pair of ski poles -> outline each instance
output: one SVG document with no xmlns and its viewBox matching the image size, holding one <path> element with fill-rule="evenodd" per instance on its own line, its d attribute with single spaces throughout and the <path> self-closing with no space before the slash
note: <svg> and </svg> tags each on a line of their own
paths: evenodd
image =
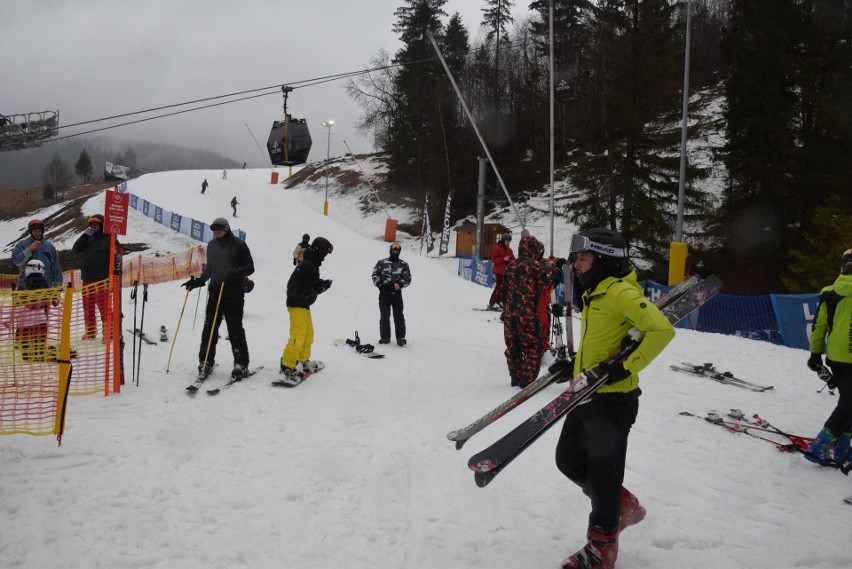
<svg viewBox="0 0 852 569">
<path fill-rule="evenodd" d="M 187 289 L 173 338 L 167 363 L 166 373 L 170 372 L 170 364 L 174 348 L 180 328 L 186 305 L 191 289 Z M 216 331 L 215 320 L 211 330 L 210 335 L 208 339 L 204 361 L 207 361 L 212 343 L 212 338 Z M 224 288 L 224 282 L 221 283 L 216 305 L 216 309 L 214 314 L 214 318 L 219 317 L 219 309 Z M 197 318 L 198 303 L 200 299 L 200 289 L 196 305 L 196 316 Z M 195 323 L 194 318 L 193 327 Z"/>
<path fill-rule="evenodd" d="M 133 338 L 132 363 L 132 380 L 138 387 L 141 367 L 141 352 L 144 329 L 144 324 L 145 306 L 148 300 L 148 283 L 143 283 L 143 297 L 140 323 L 138 328 L 136 327 L 137 319 L 137 301 L 138 281 L 134 281 L 133 287 L 130 295 L 134 302 Z M 137 359 L 137 336 L 139 346 Z"/>
</svg>

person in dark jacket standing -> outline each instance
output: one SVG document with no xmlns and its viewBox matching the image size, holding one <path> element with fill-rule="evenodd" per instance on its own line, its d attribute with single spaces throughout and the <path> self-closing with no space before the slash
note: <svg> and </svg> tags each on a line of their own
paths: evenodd
<svg viewBox="0 0 852 569">
<path fill-rule="evenodd" d="M 226 219 L 218 217 L 210 225 L 215 237 L 207 245 L 206 263 L 200 276 L 191 278 L 182 284 L 188 291 L 202 286 L 209 281 L 207 305 L 199 352 L 199 379 L 207 378 L 215 363 L 219 327 L 223 316 L 227 324 L 229 338 L 231 345 L 234 363 L 232 378 L 239 379 L 248 376 L 249 354 L 243 323 L 245 292 L 245 278 L 254 273 L 254 264 L 248 245 L 233 234 Z"/>
<path fill-rule="evenodd" d="M 501 236 L 501 239 L 492 252 L 491 258 L 492 264 L 492 271 L 495 277 L 495 285 L 490 297 L 487 308 L 490 310 L 499 310 L 500 306 L 498 304 L 502 297 L 502 285 L 507 265 L 515 259 L 514 253 L 510 247 L 511 239 L 511 234 L 507 233 Z"/>
<path fill-rule="evenodd" d="M 541 260 L 544 247 L 534 236 L 522 236 L 518 248 L 518 257 L 507 267 L 502 288 L 502 293 L 505 351 L 512 386 L 525 387 L 537 378 L 543 352 L 544 341 L 539 313 L 539 302 L 543 289 L 551 285 L 554 279 L 552 267 Z"/>
<path fill-rule="evenodd" d="M 303 258 L 303 254 L 306 249 L 310 246 L 310 236 L 307 234 L 303 234 L 301 242 L 297 244 L 293 252 L 293 266 L 297 265 Z"/>
<path fill-rule="evenodd" d="M 822 464 L 836 464 L 852 461 L 850 454 L 850 441 L 852 437 L 852 249 L 848 249 L 841 256 L 841 272 L 833 284 L 824 287 L 821 291 L 810 338 L 810 357 L 807 363 L 810 370 L 817 372 L 823 371 L 822 354 L 825 350 L 826 362 L 832 373 L 831 379 L 839 393 L 837 405 L 808 449 L 804 458 Z"/>
<path fill-rule="evenodd" d="M 389 256 L 377 262 L 372 272 L 372 282 L 379 289 L 380 333 L 379 344 L 386 344 L 390 343 L 390 315 L 393 310 L 394 331 L 398 346 L 403 346 L 407 345 L 402 289 L 410 285 L 411 281 L 411 274 L 408 264 L 400 258 L 401 247 L 399 243 L 394 243 L 390 245 Z"/>
<path fill-rule="evenodd" d="M 205 178 L 202 183 L 201 188 L 201 193 L 204 194 L 206 193 L 206 190 L 208 186 L 208 182 L 207 182 L 206 178 Z"/>
<path fill-rule="evenodd" d="M 332 281 L 321 279 L 319 268 L 326 257 L 333 252 L 333 245 L 324 237 L 317 237 L 303 253 L 303 260 L 298 263 L 287 283 L 286 304 L 290 322 L 289 338 L 281 356 L 280 365 L 281 381 L 288 386 L 296 386 L 301 382 L 306 372 L 314 372 L 323 367 L 322 363 L 310 360 L 314 333 L 310 309 L 319 295 L 330 288 Z"/>
<path fill-rule="evenodd" d="M 24 283 L 27 264 L 30 260 L 38 260 L 42 262 L 45 270 L 43 275 L 46 282 L 46 288 L 61 286 L 63 282 L 61 263 L 56 250 L 52 243 L 44 238 L 45 224 L 39 219 L 34 219 L 29 222 L 28 227 L 29 236 L 15 245 L 12 254 L 12 261 L 20 269 L 18 288 L 21 288 Z"/>
<path fill-rule="evenodd" d="M 239 203 L 235 195 L 232 199 L 230 204 L 233 210 L 233 216 L 237 218 L 237 214 L 236 207 Z"/>
<path fill-rule="evenodd" d="M 103 232 L 103 225 L 104 217 L 97 213 L 88 219 L 89 226 L 75 242 L 72 247 L 72 252 L 83 255 L 83 262 L 81 268 L 81 277 L 83 286 L 82 295 L 85 328 L 84 341 L 96 338 L 97 328 L 95 317 L 95 309 L 97 308 L 102 324 L 106 322 L 108 295 L 108 286 L 95 284 L 108 278 L 110 265 L 110 235 Z M 121 254 L 121 244 L 116 239 L 116 253 Z"/>
</svg>

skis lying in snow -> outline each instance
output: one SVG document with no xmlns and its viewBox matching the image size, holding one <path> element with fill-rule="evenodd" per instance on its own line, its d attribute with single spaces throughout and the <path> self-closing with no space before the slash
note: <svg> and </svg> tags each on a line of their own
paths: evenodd
<svg viewBox="0 0 852 569">
<path fill-rule="evenodd" d="M 761 392 L 774 389 L 774 386 L 763 386 L 742 379 L 735 376 L 730 372 L 721 372 L 716 369 L 712 363 L 705 363 L 700 365 L 682 362 L 680 366 L 672 365 L 669 367 L 674 370 L 710 379 L 721 383 L 735 386 L 757 392 Z"/>
<path fill-rule="evenodd" d="M 555 382 L 559 383 L 569 378 L 569 370 L 573 367 L 569 361 L 568 370 L 562 370 L 544 375 L 535 380 L 513 396 L 465 427 L 452 431 L 447 434 L 448 439 L 456 442 L 456 450 L 461 449 L 467 440 L 525 401 L 550 384 Z M 687 291 L 698 283 L 699 279 L 696 275 L 677 285 L 653 303 L 658 307 L 663 308 L 682 296 Z"/>
<path fill-rule="evenodd" d="M 265 366 L 260 366 L 248 370 L 246 376 L 242 377 L 232 378 L 219 388 L 207 390 L 207 395 L 217 395 L 222 391 L 228 389 L 236 383 L 237 383 L 252 376 L 263 369 Z"/>
<path fill-rule="evenodd" d="M 756 414 L 746 417 L 739 409 L 731 409 L 725 418 L 713 411 L 707 413 L 703 419 L 708 422 L 721 427 L 730 432 L 741 433 L 769 443 L 776 447 L 781 452 L 791 452 L 806 453 L 809 445 L 813 439 L 788 433 L 777 428 Z M 767 435 L 779 436 L 786 438 L 788 442 L 781 442 Z M 679 415 L 692 417 L 703 418 L 685 411 Z"/>
<path fill-rule="evenodd" d="M 509 464 L 563 416 L 571 411 L 590 397 L 607 382 L 608 376 L 600 367 L 596 367 L 576 376 L 565 391 L 536 413 L 489 447 L 471 457 L 468 462 L 468 467 L 475 472 L 475 481 L 478 486 L 484 487 L 492 480 Z M 661 310 L 671 323 L 676 323 L 687 316 L 715 295 L 722 288 L 722 280 L 712 275 L 695 285 Z M 634 329 L 625 338 L 624 345 L 606 360 L 606 364 L 615 364 L 623 361 L 635 350 L 641 341 L 641 334 Z"/>
<path fill-rule="evenodd" d="M 134 333 L 134 331 L 127 328 L 127 332 L 129 332 L 140 338 L 149 345 L 157 345 L 157 342 L 152 340 L 142 331 L 138 328 L 136 328 Z"/>
<path fill-rule="evenodd" d="M 852 495 L 849 496 L 845 498 L 844 497 L 844 502 L 848 504 L 852 504 Z"/>
</svg>

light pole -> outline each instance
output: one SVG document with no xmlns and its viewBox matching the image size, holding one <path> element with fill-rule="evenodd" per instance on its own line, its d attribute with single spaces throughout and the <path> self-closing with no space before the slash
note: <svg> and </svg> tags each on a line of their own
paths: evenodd
<svg viewBox="0 0 852 569">
<path fill-rule="evenodd" d="M 328 214 L 328 178 L 330 163 L 329 165 L 330 153 L 330 142 L 331 128 L 335 122 L 332 119 L 322 123 L 322 126 L 328 127 L 327 140 L 327 156 L 325 178 L 326 178 L 325 191 L 325 198 L 323 211 L 325 216 L 329 215 Z"/>
</svg>

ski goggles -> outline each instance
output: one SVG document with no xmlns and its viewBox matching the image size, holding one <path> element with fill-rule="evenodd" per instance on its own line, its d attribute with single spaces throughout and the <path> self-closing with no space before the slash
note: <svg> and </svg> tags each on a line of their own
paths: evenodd
<svg viewBox="0 0 852 569">
<path fill-rule="evenodd" d="M 626 248 L 622 248 L 595 242 L 580 234 L 574 234 L 572 237 L 570 251 L 572 253 L 576 253 L 584 251 L 589 251 L 613 257 L 623 258 L 627 257 L 627 252 Z"/>
<path fill-rule="evenodd" d="M 391 253 L 400 253 L 401 251 L 401 246 L 397 244 L 393 244 L 390 248 Z"/>
<path fill-rule="evenodd" d="M 211 227 L 211 231 L 228 231 L 230 227 L 223 225 L 219 224 L 215 224 L 210 226 Z"/>
<path fill-rule="evenodd" d="M 29 231 L 38 230 L 44 231 L 44 225 L 42 224 L 34 224 L 29 226 Z"/>
</svg>

